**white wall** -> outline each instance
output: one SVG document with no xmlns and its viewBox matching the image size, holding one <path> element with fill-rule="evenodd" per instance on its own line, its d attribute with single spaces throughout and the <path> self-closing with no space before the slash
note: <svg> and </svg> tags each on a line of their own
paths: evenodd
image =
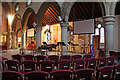
<svg viewBox="0 0 120 80">
<path fill-rule="evenodd" d="M 119 14 L 118 21 L 118 50 L 120 53 L 120 16 Z"/>
<path fill-rule="evenodd" d="M 116 15 L 114 25 L 114 50 L 116 51 L 120 51 L 120 22 L 119 24 L 120 19 L 120 15 Z"/>
</svg>

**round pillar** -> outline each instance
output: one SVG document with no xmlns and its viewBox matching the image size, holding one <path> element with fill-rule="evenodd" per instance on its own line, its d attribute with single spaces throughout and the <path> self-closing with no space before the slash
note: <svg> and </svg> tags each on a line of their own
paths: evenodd
<svg viewBox="0 0 120 80">
<path fill-rule="evenodd" d="M 66 46 L 63 46 L 63 54 L 68 54 L 67 42 L 68 44 L 67 34 L 68 22 L 62 22 L 60 23 L 61 29 L 61 42 L 64 42 Z"/>
<path fill-rule="evenodd" d="M 106 42 L 105 40 L 106 44 L 106 47 L 105 45 L 106 49 L 106 56 L 109 56 L 109 54 L 110 56 L 109 51 L 114 50 L 114 35 L 113 37 L 114 33 L 114 28 L 113 30 L 115 17 L 114 15 L 108 15 L 103 17 L 105 25 L 106 35 Z"/>
<path fill-rule="evenodd" d="M 23 51 L 24 43 L 24 35 L 23 28 L 21 29 L 22 39 L 22 49 Z"/>
<path fill-rule="evenodd" d="M 12 48 L 15 49 L 16 47 L 16 32 L 12 32 Z"/>
<path fill-rule="evenodd" d="M 36 39 L 37 49 L 40 45 L 41 47 L 41 32 L 42 28 L 40 27 L 36 27 Z"/>
</svg>

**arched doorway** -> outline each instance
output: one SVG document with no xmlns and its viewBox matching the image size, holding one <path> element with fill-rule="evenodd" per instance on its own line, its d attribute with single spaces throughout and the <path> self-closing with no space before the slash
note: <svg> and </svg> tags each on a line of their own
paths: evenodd
<svg viewBox="0 0 120 80">
<path fill-rule="evenodd" d="M 21 45 L 21 36 L 22 38 L 21 33 L 19 30 L 21 29 L 21 22 L 20 15 L 19 14 L 15 14 L 14 17 L 12 25 L 11 24 L 12 30 L 11 34 L 12 36 L 12 44 L 11 48 L 16 49 L 14 48 L 19 48 L 22 47 L 18 45 Z M 19 32 L 18 33 L 18 31 L 19 31 Z M 18 42 L 18 40 L 19 40 L 19 41 Z"/>
<path fill-rule="evenodd" d="M 25 32 L 26 36 L 25 40 L 26 38 L 26 44 L 25 42 L 26 46 L 27 47 L 31 45 L 32 47 L 34 45 L 36 49 L 36 26 L 37 26 L 35 17 L 32 13 L 29 17 L 27 24 L 26 34 Z"/>
<path fill-rule="evenodd" d="M 29 27 L 32 27 L 34 21 L 35 22 L 36 22 L 35 13 L 33 9 L 32 8 L 28 8 L 25 12 L 22 19 L 22 30 L 21 28 L 22 32 L 22 47 L 25 48 L 28 46 L 26 45 L 27 43 L 26 41 L 27 39 L 26 33 L 28 32 L 26 32 Z M 32 20 L 32 18 L 33 18 L 33 19 Z"/>
<path fill-rule="evenodd" d="M 38 17 L 37 21 L 38 20 L 37 24 L 38 22 L 37 31 L 36 37 L 37 35 L 36 39 L 37 37 L 37 46 L 40 46 L 41 44 L 44 40 L 42 40 L 43 38 L 43 34 L 41 33 L 42 31 L 41 30 L 43 29 L 42 26 L 51 25 L 55 24 L 59 22 L 58 19 L 58 15 L 59 17 L 61 10 L 60 12 L 60 7 L 58 3 L 56 2 L 44 2 L 41 6 L 38 12 L 37 19 Z M 52 36 L 54 35 L 51 35 L 51 39 L 53 41 L 49 43 L 55 43 L 53 42 L 57 43 L 56 38 L 53 38 Z M 40 35 L 42 36 L 39 36 Z"/>
<path fill-rule="evenodd" d="M 42 40 L 40 41 L 45 42 L 49 44 L 57 44 L 58 40 L 59 40 L 60 42 L 61 38 L 58 38 L 62 36 L 58 34 L 61 34 L 60 31 L 57 30 L 61 28 L 60 27 L 58 19 L 59 13 L 56 8 L 52 5 L 50 5 L 46 11 L 43 18 L 42 25 L 43 25 L 42 28 L 42 32 L 41 30 L 42 34 L 41 32 L 42 36 Z"/>
</svg>

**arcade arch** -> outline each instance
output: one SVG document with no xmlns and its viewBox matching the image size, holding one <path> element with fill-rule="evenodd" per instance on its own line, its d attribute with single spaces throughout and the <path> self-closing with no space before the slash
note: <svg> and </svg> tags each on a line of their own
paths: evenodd
<svg viewBox="0 0 120 80">
<path fill-rule="evenodd" d="M 26 33 L 28 26 L 27 28 L 28 21 L 31 15 L 35 16 L 34 17 L 34 19 L 36 19 L 35 15 L 35 11 L 31 8 L 27 8 L 24 14 L 23 13 L 22 22 L 22 29 L 21 27 L 22 34 L 21 32 L 22 36 L 22 48 L 26 48 Z"/>
</svg>

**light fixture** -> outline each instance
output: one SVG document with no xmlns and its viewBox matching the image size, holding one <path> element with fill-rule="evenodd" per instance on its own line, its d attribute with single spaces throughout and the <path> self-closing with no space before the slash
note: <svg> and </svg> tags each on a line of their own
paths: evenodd
<svg viewBox="0 0 120 80">
<path fill-rule="evenodd" d="M 34 27 L 38 26 L 37 25 L 34 21 L 32 25 L 34 26 L 32 27 Z"/>
<path fill-rule="evenodd" d="M 58 20 L 61 21 L 62 21 L 62 20 L 61 16 L 58 16 Z"/>
<path fill-rule="evenodd" d="M 27 4 L 26 2 L 26 7 L 30 6 L 32 4 L 32 0 L 28 0 Z"/>
<path fill-rule="evenodd" d="M 15 7 L 15 12 L 18 12 L 20 7 L 19 3 L 17 3 Z"/>
<path fill-rule="evenodd" d="M 14 18 L 14 16 L 10 15 L 8 15 L 8 20 L 10 25 L 11 25 Z"/>
</svg>

